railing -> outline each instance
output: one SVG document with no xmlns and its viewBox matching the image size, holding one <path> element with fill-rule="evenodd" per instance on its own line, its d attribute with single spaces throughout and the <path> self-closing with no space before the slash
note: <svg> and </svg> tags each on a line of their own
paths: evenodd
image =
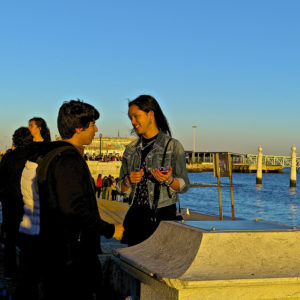
<svg viewBox="0 0 300 300">
<path fill-rule="evenodd" d="M 280 166 L 287 167 L 291 167 L 291 157 L 289 156 L 281 156 L 267 155 L 263 155 L 262 159 L 262 163 L 266 165 Z M 250 164 L 257 164 L 257 159 L 258 155 L 256 154 L 247 154 L 245 158 L 245 163 Z M 300 157 L 297 157 L 296 162 L 296 167 L 299 168 L 300 166 Z"/>
<path fill-rule="evenodd" d="M 276 166 L 291 167 L 291 156 L 283 156 L 267 155 L 263 155 L 262 162 L 263 164 L 271 166 Z M 239 163 L 252 164 L 256 165 L 257 163 L 257 159 L 258 155 L 256 154 L 236 154 L 232 155 L 232 163 Z M 213 161 L 213 154 L 211 153 L 206 153 L 203 155 L 202 153 L 201 157 L 196 155 L 194 159 L 195 164 L 196 163 L 212 163 Z M 296 157 L 296 167 L 300 169 L 300 157 Z"/>
</svg>

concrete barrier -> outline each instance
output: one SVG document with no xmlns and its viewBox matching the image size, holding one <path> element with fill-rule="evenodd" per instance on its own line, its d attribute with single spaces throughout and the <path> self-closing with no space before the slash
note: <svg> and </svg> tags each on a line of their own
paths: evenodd
<svg viewBox="0 0 300 300">
<path fill-rule="evenodd" d="M 121 264 L 125 271 L 140 282 L 140 299 L 162 300 L 177 299 L 183 300 L 192 299 L 276 299 L 280 298 L 299 299 L 300 295 L 300 258 L 297 254 L 300 248 L 300 229 L 272 223 L 248 221 L 188 221 L 186 225 L 175 222 L 162 222 L 154 234 L 141 244 L 132 247 L 117 249 L 116 254 L 121 258 Z"/>
<path fill-rule="evenodd" d="M 116 178 L 119 177 L 119 174 L 122 162 L 120 161 L 99 162 L 97 162 L 99 161 L 87 161 L 88 166 L 90 170 L 92 176 L 96 181 L 98 174 L 102 174 L 102 178 L 105 176 L 111 175 Z"/>
</svg>

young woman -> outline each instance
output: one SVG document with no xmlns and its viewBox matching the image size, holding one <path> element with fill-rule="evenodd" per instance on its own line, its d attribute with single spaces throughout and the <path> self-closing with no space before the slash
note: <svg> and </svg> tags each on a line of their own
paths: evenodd
<svg viewBox="0 0 300 300">
<path fill-rule="evenodd" d="M 50 132 L 44 119 L 37 117 L 35 117 L 29 120 L 28 130 L 29 129 L 31 134 L 33 137 L 33 141 L 38 142 L 44 141 L 46 142 L 50 142 L 51 140 Z"/>
<path fill-rule="evenodd" d="M 171 138 L 171 133 L 168 122 L 155 98 L 148 95 L 142 95 L 134 100 L 129 102 L 129 109 L 128 114 L 135 132 L 138 136 L 138 140 L 131 143 L 127 146 L 123 155 L 122 165 L 119 176 L 120 180 L 118 186 L 121 191 L 128 194 L 131 206 L 124 220 L 124 226 L 125 230 L 122 241 L 130 246 L 141 242 L 149 237 L 155 230 L 161 220 L 176 220 L 176 203 L 178 200 L 178 193 L 185 193 L 189 187 L 189 181 L 186 170 L 185 153 L 181 143 L 175 139 Z M 163 156 L 166 150 L 164 161 L 162 166 Z"/>
</svg>

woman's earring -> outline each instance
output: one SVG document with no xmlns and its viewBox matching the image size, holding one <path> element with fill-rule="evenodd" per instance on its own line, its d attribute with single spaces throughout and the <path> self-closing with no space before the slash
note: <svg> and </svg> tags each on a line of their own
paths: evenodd
<svg viewBox="0 0 300 300">
<path fill-rule="evenodd" d="M 152 124 L 152 120 L 151 118 L 149 124 L 151 125 Z"/>
</svg>

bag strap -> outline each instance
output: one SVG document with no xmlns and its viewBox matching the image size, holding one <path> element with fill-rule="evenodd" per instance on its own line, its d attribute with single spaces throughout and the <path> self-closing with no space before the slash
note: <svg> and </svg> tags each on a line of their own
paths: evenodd
<svg viewBox="0 0 300 300">
<path fill-rule="evenodd" d="M 159 202 L 160 192 L 161 184 L 158 182 L 156 182 L 154 188 L 154 199 L 152 207 L 153 215 L 154 213 L 154 217 L 156 220 L 156 215 L 158 203 Z M 164 165 L 167 149 L 172 138 L 170 138 L 167 143 L 165 147 L 162 160 L 161 167 L 165 166 Z"/>
<path fill-rule="evenodd" d="M 162 160 L 161 165 L 162 168 L 164 165 L 166 155 L 167 149 L 169 144 L 172 139 L 173 138 L 170 138 L 167 143 L 165 147 Z"/>
<path fill-rule="evenodd" d="M 48 169 L 50 165 L 54 158 L 58 156 L 61 153 L 68 150 L 75 151 L 76 151 L 73 146 L 68 146 L 70 145 L 66 146 L 61 146 L 54 149 L 49 152 L 43 157 L 39 157 L 37 160 L 38 166 L 36 171 L 37 175 L 37 178 L 39 183 L 43 183 L 46 180 L 47 176 Z"/>
</svg>

